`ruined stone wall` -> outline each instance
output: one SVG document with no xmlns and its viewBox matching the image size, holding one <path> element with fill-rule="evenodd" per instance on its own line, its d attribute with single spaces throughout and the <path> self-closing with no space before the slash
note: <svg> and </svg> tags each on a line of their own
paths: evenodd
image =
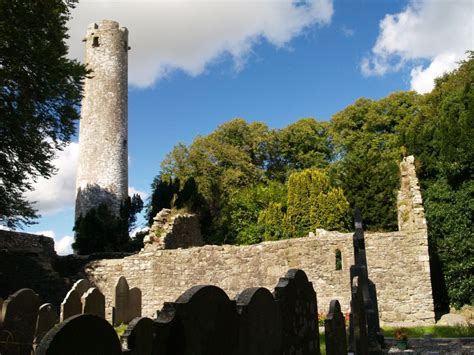
<svg viewBox="0 0 474 355">
<path fill-rule="evenodd" d="M 278 278 L 290 268 L 302 268 L 317 291 L 319 310 L 326 312 L 331 299 L 338 299 L 344 312 L 349 312 L 350 291 L 349 268 L 354 263 L 353 254 L 352 234 L 318 230 L 307 237 L 263 243 L 249 246 L 208 246 L 185 249 L 144 251 L 136 255 L 119 260 L 98 260 L 87 265 L 85 271 L 88 276 L 105 294 L 109 309 L 112 305 L 112 291 L 119 276 L 125 275 L 131 287 L 140 287 L 143 293 L 143 315 L 152 315 L 167 301 L 173 301 L 191 285 L 210 284 L 219 286 L 232 296 L 244 288 L 255 286 L 262 286 L 271 289 L 276 285 Z M 399 205 L 410 206 L 402 215 L 406 218 L 399 222 L 401 230 L 396 233 L 366 233 L 366 248 L 369 278 L 376 284 L 381 321 L 386 324 L 434 324 L 434 315 L 430 276 L 426 226 L 412 158 L 407 158 L 401 165 L 401 191 L 399 195 Z M 336 270 L 336 249 L 342 252 L 342 270 Z"/>
<path fill-rule="evenodd" d="M 54 268 L 54 264 L 57 256 L 54 247 L 54 239 L 47 237 L 38 235 L 0 230 L 0 297 L 4 299 L 21 288 L 32 288 L 38 293 L 42 301 L 47 302 L 51 302 L 57 305 L 61 302 L 65 294 L 71 285 L 67 279 L 62 278 Z"/>
<path fill-rule="evenodd" d="M 80 154 L 76 185 L 77 194 L 76 199 L 76 218 L 82 213 L 102 203 L 108 204 L 114 212 L 118 214 L 121 201 L 128 196 L 128 78 L 127 74 L 128 62 L 128 32 L 126 28 L 119 28 L 119 24 L 114 21 L 104 20 L 98 24 L 94 23 L 88 26 L 87 34 L 84 40 L 86 49 L 85 62 L 91 72 L 85 81 L 84 96 L 82 103 L 79 139 L 79 148 Z"/>
<path fill-rule="evenodd" d="M 200 230 L 200 224 L 197 215 L 188 213 L 182 213 L 168 209 L 162 209 L 153 219 L 153 223 L 149 231 L 148 235 L 144 237 L 145 250 L 149 251 L 161 249 L 171 249 L 186 248 L 194 246 L 201 246 L 204 244 Z"/>
</svg>

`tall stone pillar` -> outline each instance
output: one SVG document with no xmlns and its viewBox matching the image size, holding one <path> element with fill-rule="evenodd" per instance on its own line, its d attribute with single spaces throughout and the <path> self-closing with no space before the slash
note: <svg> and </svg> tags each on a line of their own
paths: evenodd
<svg viewBox="0 0 474 355">
<path fill-rule="evenodd" d="M 118 214 L 121 201 L 128 196 L 128 49 L 128 29 L 120 28 L 117 22 L 109 20 L 103 20 L 98 24 L 94 23 L 89 25 L 84 41 L 86 46 L 85 57 L 85 62 L 90 72 L 85 81 L 84 97 L 82 102 L 79 139 L 79 163 L 76 184 L 76 219 L 91 209 L 103 203 L 107 204 L 114 213 Z"/>
</svg>

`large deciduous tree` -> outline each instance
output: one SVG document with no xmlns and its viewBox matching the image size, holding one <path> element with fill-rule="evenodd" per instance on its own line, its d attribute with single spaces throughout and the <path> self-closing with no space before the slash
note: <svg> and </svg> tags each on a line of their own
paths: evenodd
<svg viewBox="0 0 474 355">
<path fill-rule="evenodd" d="M 32 223 L 36 213 L 30 202 L 23 197 L 24 191 L 31 190 L 33 182 L 40 176 L 49 177 L 56 171 L 51 163 L 56 149 L 62 149 L 69 141 L 75 130 L 75 122 L 78 118 L 77 106 L 80 102 L 83 79 L 87 73 L 85 67 L 79 63 L 66 57 L 68 49 L 65 42 L 67 35 L 66 24 L 75 1 L 51 0 L 34 1 L 30 0 L 0 0 L 0 171 L 0 223 L 10 227 L 16 227 Z"/>
</svg>

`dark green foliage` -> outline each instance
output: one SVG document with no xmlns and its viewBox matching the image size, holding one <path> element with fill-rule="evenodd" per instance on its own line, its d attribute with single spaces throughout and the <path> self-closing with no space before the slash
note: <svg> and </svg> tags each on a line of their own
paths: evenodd
<svg viewBox="0 0 474 355">
<path fill-rule="evenodd" d="M 440 265 L 433 265 L 432 273 L 435 301 L 438 307 L 444 303 L 445 310 L 448 305 L 444 297 L 444 290 L 437 288 L 445 284 L 451 305 L 458 307 L 466 303 L 473 304 L 474 282 L 471 276 L 474 272 L 474 185 L 473 180 L 474 166 L 474 55 L 471 51 L 468 59 L 457 70 L 438 79 L 434 90 L 425 96 L 418 119 L 413 122 L 408 122 L 403 132 L 407 149 L 418 157 L 418 166 L 428 225 L 431 259 L 439 261 Z"/>
<path fill-rule="evenodd" d="M 397 229 L 396 214 L 396 192 L 399 186 L 398 165 L 403 153 L 401 129 L 405 123 L 413 120 L 418 116 L 420 109 L 420 96 L 413 92 L 398 92 L 378 101 L 360 99 L 332 117 L 331 132 L 338 159 L 332 167 L 334 175 L 343 189 L 349 201 L 351 208 L 359 208 L 363 213 L 364 223 L 369 230 L 393 230 Z"/>
<path fill-rule="evenodd" d="M 307 235 L 310 231 L 314 231 L 318 228 L 322 228 L 328 230 L 346 230 L 349 225 L 349 204 L 343 193 L 342 189 L 332 187 L 328 176 L 323 170 L 317 169 L 306 169 L 302 171 L 292 173 L 288 181 L 288 196 L 286 220 L 286 229 L 291 237 L 301 237 Z"/>
<path fill-rule="evenodd" d="M 243 189 L 231 196 L 225 210 L 228 220 L 228 233 L 225 240 L 226 243 L 251 244 L 260 242 L 264 240 L 279 239 L 283 238 L 283 218 L 275 221 L 275 217 L 269 215 L 268 209 L 278 205 L 283 214 L 284 205 L 286 205 L 286 186 L 276 181 L 271 181 L 267 184 L 263 183 Z M 265 211 L 265 216 L 261 215 Z"/>
<path fill-rule="evenodd" d="M 32 223 L 37 216 L 30 203 L 23 198 L 23 193 L 32 188 L 32 182 L 39 177 L 50 177 L 55 170 L 51 163 L 56 149 L 64 148 L 76 130 L 74 124 L 78 117 L 77 109 L 81 98 L 82 82 L 86 73 L 85 67 L 76 61 L 67 59 L 67 47 L 65 43 L 67 36 L 66 24 L 70 16 L 70 10 L 75 1 L 50 0 L 39 1 L 19 0 L 0 0 L 0 135 L 1 139 L 0 154 L 0 222 L 10 227 L 18 227 Z"/>
<path fill-rule="evenodd" d="M 88 211 L 85 216 L 81 216 L 77 219 L 73 230 L 75 231 L 75 241 L 72 246 L 78 254 L 83 255 L 100 252 L 136 251 L 143 247 L 143 236 L 139 236 L 138 239 L 131 239 L 128 234 L 135 225 L 136 219 L 136 215 L 143 209 L 143 202 L 137 193 L 131 198 L 129 197 L 122 202 L 120 208 L 119 216 L 115 216 L 109 209 L 106 204 L 102 204 Z"/>
<path fill-rule="evenodd" d="M 77 220 L 74 229 L 75 233 L 75 241 L 72 246 L 78 254 L 83 255 L 99 252 L 103 252 L 122 251 L 127 243 L 128 231 L 125 235 L 124 224 L 121 220 L 112 214 L 107 205 L 102 204 L 95 208 L 90 210 L 84 217 L 80 216 Z"/>
</svg>

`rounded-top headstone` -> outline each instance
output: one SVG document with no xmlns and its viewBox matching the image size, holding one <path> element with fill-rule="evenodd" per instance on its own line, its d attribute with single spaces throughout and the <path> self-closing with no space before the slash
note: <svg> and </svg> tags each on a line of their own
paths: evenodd
<svg viewBox="0 0 474 355">
<path fill-rule="evenodd" d="M 107 321 L 100 317 L 88 314 L 72 316 L 49 331 L 43 338 L 36 350 L 36 355 L 64 355 L 68 354 L 83 355 L 122 355 L 120 342 L 114 329 Z"/>
<path fill-rule="evenodd" d="M 129 312 L 130 295 L 128 282 L 124 276 L 120 276 L 116 283 L 115 290 L 115 298 L 114 302 L 115 310 L 115 317 L 114 322 L 116 326 L 124 323 L 128 323 L 130 320 L 128 316 Z"/>
<path fill-rule="evenodd" d="M 10 332 L 14 337 L 14 342 L 27 343 L 32 343 L 34 335 L 38 314 L 40 304 L 40 300 L 37 294 L 31 289 L 24 288 L 19 290 L 7 298 L 4 302 L 2 309 L 2 316 L 3 322 L 2 327 Z"/>
<path fill-rule="evenodd" d="M 67 293 L 67 294 L 62 303 L 61 304 L 61 321 L 63 321 L 72 316 L 83 313 L 82 312 L 82 305 L 81 300 L 76 290 L 72 289 Z"/>
<path fill-rule="evenodd" d="M 234 301 L 231 301 L 223 290 L 215 286 L 196 286 L 189 289 L 178 298 L 174 304 L 176 311 L 175 317 L 183 334 L 176 339 L 182 339 L 174 344 L 178 348 L 177 353 L 191 354 L 191 353 L 211 355 L 234 354 L 237 343 L 237 334 L 238 330 L 237 325 L 238 319 Z"/>
<path fill-rule="evenodd" d="M 81 313 L 88 314 L 92 314 L 96 315 L 105 319 L 105 297 L 96 287 L 91 287 L 82 296 L 81 300 L 83 307 L 83 312 Z"/>
<path fill-rule="evenodd" d="M 36 327 L 35 338 L 34 343 L 39 343 L 43 337 L 59 320 L 58 314 L 51 303 L 47 303 L 40 306 L 38 316 Z"/>
<path fill-rule="evenodd" d="M 90 282 L 86 279 L 81 279 L 77 281 L 76 281 L 72 287 L 72 289 L 76 291 L 80 297 L 91 287 Z"/>
<path fill-rule="evenodd" d="M 127 350 L 130 350 L 133 355 L 149 354 L 153 354 L 153 348 L 154 330 L 155 328 L 154 323 L 151 319 L 144 317 L 137 317 L 130 322 L 126 331 L 121 338 L 122 342 Z"/>
<path fill-rule="evenodd" d="M 236 297 L 237 311 L 239 315 L 239 335 L 238 354 L 247 355 L 271 355 L 280 353 L 281 341 L 281 321 L 279 311 L 272 294 L 268 289 L 255 287 L 247 289 L 243 291 Z"/>
</svg>

